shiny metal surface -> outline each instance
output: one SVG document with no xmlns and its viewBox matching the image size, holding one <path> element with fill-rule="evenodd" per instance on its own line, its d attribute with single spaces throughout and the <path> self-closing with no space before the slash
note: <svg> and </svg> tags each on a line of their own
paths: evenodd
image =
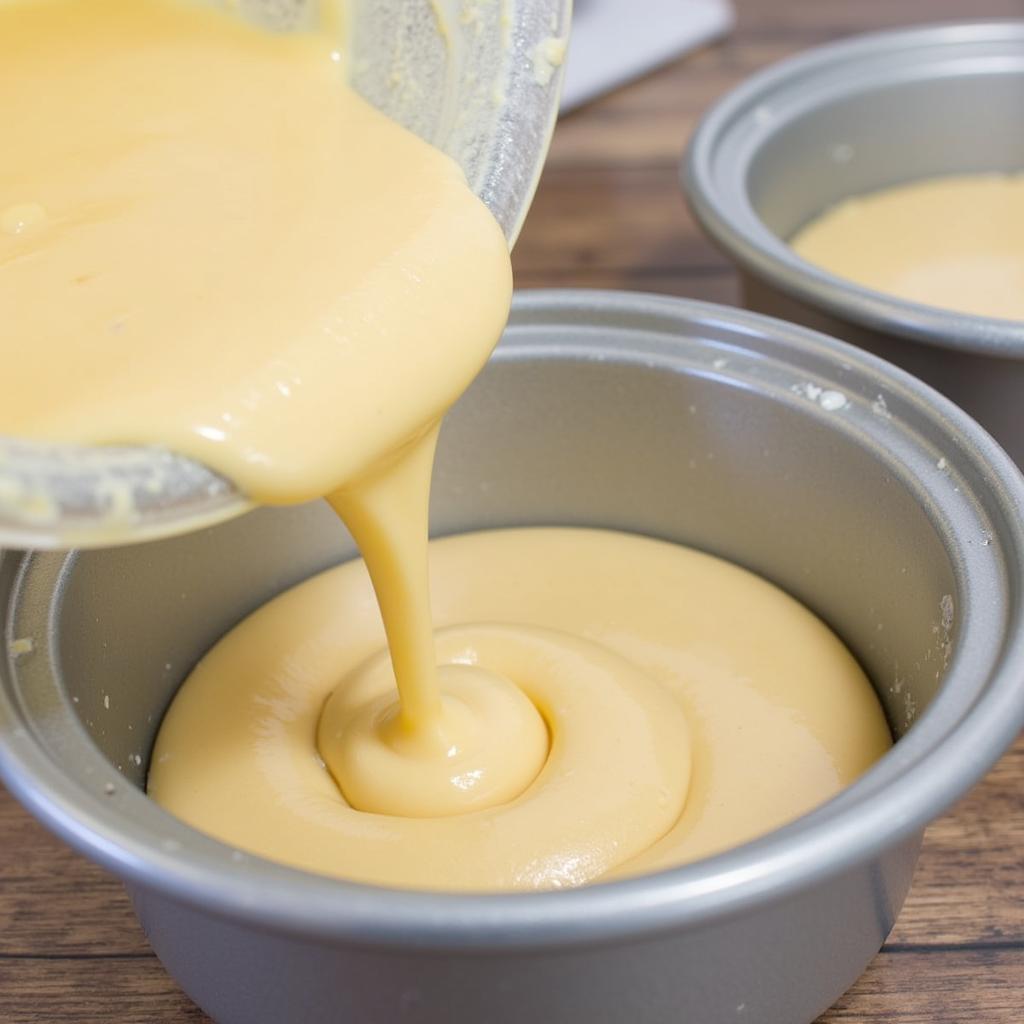
<svg viewBox="0 0 1024 1024">
<path fill-rule="evenodd" d="M 921 830 L 985 773 L 1024 723 L 1024 481 L 1009 459 L 968 417 L 927 387 L 868 355 L 792 325 L 701 303 L 622 293 L 540 292 L 520 295 L 498 354 L 451 414 L 442 434 L 432 508 L 434 533 L 513 524 L 578 524 L 621 528 L 693 544 L 759 571 L 807 603 L 845 638 L 874 681 L 899 742 L 879 764 L 835 800 L 771 836 L 706 861 L 635 880 L 538 895 L 459 896 L 395 891 L 318 878 L 238 853 L 174 821 L 140 792 L 159 717 L 193 663 L 222 632 L 268 596 L 353 552 L 326 505 L 263 511 L 188 536 L 102 552 L 2 556 L 0 589 L 11 655 L 0 676 L 0 777 L 50 828 L 126 881 L 153 946 L 176 979 L 216 1020 L 241 1024 L 396 1021 L 418 1024 L 518 1024 L 529 1021 L 794 1024 L 811 1021 L 850 984 L 881 945 L 908 890 Z"/>
<path fill-rule="evenodd" d="M 276 31 L 289 31 L 314 22 L 316 10 L 342 9 L 339 37 L 353 87 L 380 109 L 459 161 L 473 189 L 489 207 L 512 245 L 531 201 L 556 118 L 562 74 L 560 65 L 547 61 L 547 42 L 567 37 L 572 0 L 526 0 L 466 6 L 461 0 L 325 0 L 321 8 L 313 0 L 200 0 L 229 8 L 246 18 Z M 85 448 L 0 437 L 0 543 L 23 548 L 103 547 L 186 532 L 235 516 L 252 507 L 230 482 L 190 459 L 165 450 L 121 446 Z"/>
<path fill-rule="evenodd" d="M 951 397 L 987 427 L 1020 465 L 1024 462 L 1024 323 L 969 315 L 903 301 L 843 280 L 799 259 L 785 243 L 799 228 L 844 197 L 924 177 L 975 172 L 1024 170 L 1024 150 L 1020 98 L 1024 85 L 1024 21 L 942 25 L 873 34 L 816 49 L 752 77 L 709 110 L 693 136 L 683 168 L 683 182 L 693 210 L 708 234 L 739 264 L 747 307 L 823 330 L 897 362 Z"/>
</svg>

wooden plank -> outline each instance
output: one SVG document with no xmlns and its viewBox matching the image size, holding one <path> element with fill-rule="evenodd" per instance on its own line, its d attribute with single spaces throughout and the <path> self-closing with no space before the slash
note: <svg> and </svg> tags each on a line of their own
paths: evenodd
<svg viewBox="0 0 1024 1024">
<path fill-rule="evenodd" d="M 682 196 L 674 168 L 596 169 L 588 172 L 551 170 L 544 177 L 514 256 L 517 284 L 546 275 L 585 273 L 595 268 L 618 272 L 619 282 L 608 279 L 608 284 L 630 286 L 636 275 L 668 272 L 700 278 L 711 272 L 732 273 L 724 256 L 699 234 Z"/>
<path fill-rule="evenodd" d="M 98 949 L 111 954 L 146 954 L 150 949 L 135 919 L 126 893 L 115 879 L 68 848 L 28 815 L 0 785 L 0 831 L 3 853 L 0 857 L 0 958 L 22 955 L 85 955 Z"/>
<path fill-rule="evenodd" d="M 1024 989 L 1024 950 L 1018 949 L 970 950 L 882 953 L 848 993 L 829 1011 L 820 1018 L 818 1024 L 955 1024 L 975 1021 L 979 1024 L 1020 1024 L 1022 1017 L 1022 993 Z"/>
<path fill-rule="evenodd" d="M 167 975 L 154 956 L 146 955 L 139 958 L 64 959 L 58 962 L 43 960 L 0 961 L 0 1020 L 5 1024 L 91 1024 L 110 1021 L 119 1024 L 209 1024 L 210 1018 L 199 1010 Z"/>
<path fill-rule="evenodd" d="M 1024 942 L 1024 735 L 982 783 L 947 815 L 935 822 L 928 831 L 911 894 L 890 938 L 894 944 L 969 945 L 990 942 Z M 1024 995 L 1022 991 L 1020 1020 L 1024 1021 Z"/>
<path fill-rule="evenodd" d="M 735 41 L 744 41 L 748 38 L 783 40 L 800 49 L 822 42 L 864 32 L 951 20 L 979 20 L 1008 17 L 1017 18 L 1024 16 L 1024 5 L 1018 0 L 985 0 L 975 3 L 965 3 L 960 0 L 859 0 L 855 4 L 845 0 L 815 0 L 811 3 L 794 0 L 735 0 L 739 16 Z"/>
</svg>

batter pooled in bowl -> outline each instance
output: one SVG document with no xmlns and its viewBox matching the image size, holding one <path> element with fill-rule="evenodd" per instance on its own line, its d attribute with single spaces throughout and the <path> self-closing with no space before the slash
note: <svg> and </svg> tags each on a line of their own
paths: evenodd
<svg viewBox="0 0 1024 1024">
<path fill-rule="evenodd" d="M 257 503 L 297 502 L 330 493 L 431 427 L 482 366 L 505 324 L 511 293 L 510 256 L 501 230 L 453 161 L 376 111 L 346 86 L 334 39 L 322 32 L 270 34 L 197 0 L 5 0 L 0 6 L 0 110 L 5 128 L 0 188 L 0 297 L 6 339 L 19 347 L 0 377 L 0 433 L 47 440 L 161 445 L 211 465 Z"/>
<path fill-rule="evenodd" d="M 845 200 L 800 230 L 790 244 L 807 261 L 864 286 L 915 302 L 981 316 L 1024 320 L 1024 175 L 976 174 L 917 181 Z"/>
<path fill-rule="evenodd" d="M 0 293 L 10 335 L 29 342 L 0 382 L 0 430 L 42 439 L 163 444 L 208 462 L 260 502 L 292 502 L 325 495 L 349 527 L 367 561 L 321 577 L 270 604 L 219 643 L 184 685 L 159 734 L 150 777 L 150 794 L 194 826 L 253 852 L 353 879 L 440 889 L 533 889 L 566 886 L 697 857 L 774 828 L 831 795 L 881 754 L 889 737 L 870 686 L 837 640 L 804 609 L 741 570 L 656 542 L 598 532 L 530 531 L 452 539 L 435 547 L 433 608 L 428 587 L 427 499 L 438 420 L 484 362 L 508 314 L 509 257 L 501 232 L 451 161 L 374 111 L 344 87 L 329 40 L 312 33 L 275 37 L 198 6 L 166 0 L 11 0 L 0 8 L 0 104 L 10 104 L 0 199 Z"/>
</svg>

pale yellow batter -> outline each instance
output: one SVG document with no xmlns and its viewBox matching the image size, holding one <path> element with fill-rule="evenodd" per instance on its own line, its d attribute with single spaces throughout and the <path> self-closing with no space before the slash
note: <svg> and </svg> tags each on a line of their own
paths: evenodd
<svg viewBox="0 0 1024 1024">
<path fill-rule="evenodd" d="M 790 243 L 800 257 L 861 285 L 911 301 L 986 316 L 1024 321 L 1024 175 L 977 174 L 923 180 L 846 200 L 799 231 Z"/>
<path fill-rule="evenodd" d="M 0 109 L 5 123 L 5 160 L 0 176 L 0 308 L 18 353 L 0 376 L 0 431 L 63 441 L 158 443 L 203 459 L 261 502 L 292 502 L 323 494 L 345 520 L 365 557 L 377 602 L 361 562 L 313 581 L 266 607 L 224 639 L 186 682 L 158 736 L 149 792 L 181 817 L 237 846 L 315 870 L 397 885 L 449 889 L 546 889 L 696 858 L 774 828 L 834 793 L 880 755 L 889 739 L 876 699 L 848 653 L 809 613 L 765 584 L 721 563 L 655 542 L 587 532 L 514 532 L 446 541 L 435 548 L 433 607 L 428 589 L 427 498 L 438 421 L 486 359 L 508 313 L 510 260 L 500 231 L 452 162 L 381 116 L 345 88 L 329 41 L 313 33 L 272 37 L 217 12 L 170 0 L 8 0 L 0 6 Z"/>
<path fill-rule="evenodd" d="M 310 580 L 265 606 L 226 636 L 195 669 L 166 716 L 154 754 L 148 790 L 158 801 L 197 827 L 237 846 L 310 870 L 384 884 L 441 889 L 533 889 L 577 885 L 610 875 L 652 870 L 701 857 L 765 833 L 817 805 L 851 782 L 888 748 L 890 738 L 877 700 L 862 672 L 834 635 L 801 605 L 755 576 L 713 558 L 664 542 L 596 530 L 532 529 L 465 535 L 432 543 L 430 567 L 439 659 L 454 673 L 482 665 L 505 676 L 531 698 L 551 732 L 551 754 L 536 779 L 516 799 L 481 810 L 430 819 L 354 811 L 332 778 L 342 703 L 358 707 L 393 699 L 379 620 L 363 563 L 350 563 Z"/>
<path fill-rule="evenodd" d="M 0 5 L 0 122 L 4 125 L 0 194 L 0 296 L 5 343 L 18 351 L 0 374 L 0 432 L 62 441 L 155 443 L 184 452 L 218 469 L 259 502 L 292 502 L 323 495 L 350 480 L 441 415 L 482 366 L 505 324 L 511 289 L 509 254 L 501 231 L 453 161 L 385 118 L 345 87 L 332 39 L 315 33 L 274 36 L 203 5 L 173 0 L 4 0 Z"/>
</svg>

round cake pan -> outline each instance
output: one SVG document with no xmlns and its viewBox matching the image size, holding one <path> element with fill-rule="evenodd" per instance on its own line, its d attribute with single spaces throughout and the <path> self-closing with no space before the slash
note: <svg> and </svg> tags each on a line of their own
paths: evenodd
<svg viewBox="0 0 1024 1024">
<path fill-rule="evenodd" d="M 683 184 L 697 219 L 740 268 L 744 304 L 748 307 L 822 330 L 890 359 L 935 386 L 977 418 L 1022 466 L 1024 455 L 1024 323 L 970 315 L 909 302 L 861 287 L 799 259 L 786 242 L 804 225 L 844 198 L 921 178 L 977 172 L 1019 172 L 1024 170 L 1024 116 L 1020 100 L 1024 87 L 1024 25 L 1024 21 L 943 25 L 873 34 L 817 49 L 755 75 L 716 104 L 697 127 L 684 162 Z"/>
<path fill-rule="evenodd" d="M 0 577 L 9 652 L 0 681 L 0 776 L 23 803 L 67 841 L 123 879 L 158 956 L 195 1001 L 221 1024 L 412 1022 L 418 1024 L 521 1024 L 539 1021 L 657 1024 L 799 1024 L 811 1021 L 852 983 L 883 943 L 907 894 L 923 828 L 978 780 L 1011 742 L 1024 720 L 1024 482 L 1010 459 L 970 418 L 928 387 L 874 357 L 810 331 L 759 316 L 694 302 L 616 293 L 544 292 L 520 295 L 496 356 L 447 419 L 440 444 L 432 515 L 435 534 L 502 525 L 569 524 L 624 529 L 693 545 L 760 572 L 809 605 L 845 639 L 873 680 L 898 742 L 874 768 L 828 804 L 769 836 L 711 859 L 641 878 L 540 894 L 460 895 L 390 890 L 333 880 L 278 866 L 202 836 L 159 809 L 142 791 L 154 735 L 181 679 L 216 638 L 270 595 L 354 552 L 325 504 L 258 512 L 189 536 L 106 551 L 2 555 Z"/>
</svg>

